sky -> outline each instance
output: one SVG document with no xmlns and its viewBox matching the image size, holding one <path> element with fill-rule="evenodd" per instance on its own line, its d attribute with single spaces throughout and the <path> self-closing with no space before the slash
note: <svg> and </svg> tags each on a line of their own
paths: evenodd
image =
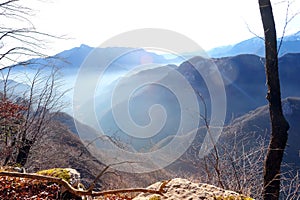
<svg viewBox="0 0 300 200">
<path fill-rule="evenodd" d="M 254 34 L 262 36 L 262 27 L 258 4 L 258 0 L 153 0 L 106 0 L 86 0 L 82 1 L 68 0 L 44 0 L 40 1 L 32 0 L 28 0 L 33 2 L 28 5 L 36 11 L 32 21 L 37 30 L 55 35 L 63 35 L 70 39 L 64 40 L 52 40 L 49 45 L 49 50 L 52 54 L 84 44 L 95 47 L 99 46 L 105 41 L 118 34 L 140 28 L 159 28 L 168 29 L 183 34 L 198 43 L 203 49 L 208 50 L 213 48 L 237 43 L 255 36 Z M 272 0 L 273 8 L 276 21 L 278 37 L 280 36 L 285 24 L 286 12 L 288 5 L 287 1 Z M 298 14 L 288 25 L 286 30 L 287 34 L 295 33 L 300 30 L 300 17 Z M 289 7 L 289 17 L 300 11 L 300 0 L 294 0 Z"/>
</svg>

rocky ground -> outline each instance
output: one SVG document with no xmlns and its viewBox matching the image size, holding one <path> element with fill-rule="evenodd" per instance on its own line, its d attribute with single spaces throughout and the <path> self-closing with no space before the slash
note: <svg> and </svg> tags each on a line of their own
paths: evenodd
<svg viewBox="0 0 300 200">
<path fill-rule="evenodd" d="M 164 189 L 164 196 L 160 196 L 151 194 L 141 194 L 134 198 L 133 200 L 162 200 L 166 199 L 171 200 L 197 200 L 201 199 L 206 200 L 214 200 L 231 199 L 250 200 L 251 198 L 244 197 L 241 195 L 235 192 L 219 188 L 212 185 L 201 183 L 195 183 L 185 179 L 180 178 L 176 178 L 166 182 L 158 182 L 148 187 L 148 189 L 157 189 L 162 185 L 160 184 L 165 184 Z"/>
<path fill-rule="evenodd" d="M 195 199 L 210 200 L 251 200 L 251 198 L 245 197 L 235 192 L 226 190 L 210 185 L 202 183 L 195 183 L 186 179 L 176 178 L 171 180 L 165 181 L 157 182 L 149 186 L 147 189 L 150 189 L 159 191 L 159 190 L 163 191 L 163 196 L 155 194 L 150 194 L 142 193 L 133 198 L 129 195 L 110 195 L 94 198 L 87 198 L 90 200 L 151 200 L 162 200 L 166 199 L 173 200 L 191 200 Z M 4 176 L 0 176 L 0 199 L 3 200 L 48 200 L 63 199 L 76 200 L 82 198 L 70 197 L 62 196 L 61 191 L 61 187 L 55 183 L 48 183 L 50 182 L 23 178 L 16 178 Z"/>
</svg>

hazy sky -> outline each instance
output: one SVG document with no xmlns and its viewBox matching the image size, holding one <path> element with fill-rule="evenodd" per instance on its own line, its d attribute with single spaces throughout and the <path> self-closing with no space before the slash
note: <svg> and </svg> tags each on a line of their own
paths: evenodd
<svg viewBox="0 0 300 200">
<path fill-rule="evenodd" d="M 111 37 L 124 32 L 140 28 L 162 28 L 167 29 L 181 33 L 195 41 L 206 50 L 219 46 L 227 45 L 236 43 L 255 36 L 248 30 L 247 25 L 256 34 L 261 35 L 262 29 L 258 4 L 258 0 L 154 0 L 86 0 L 82 1 L 68 0 L 46 0 L 46 2 L 40 2 L 29 5 L 38 11 L 32 21 L 38 30 L 57 35 L 66 35 L 72 39 L 64 41 L 63 40 L 55 41 L 50 45 L 54 53 L 77 46 L 81 44 L 86 44 L 92 46 L 97 46 Z M 279 0 L 273 0 L 274 14 L 277 21 L 278 36 L 281 34 L 285 19 L 287 6 L 286 2 L 283 3 Z M 292 33 L 300 31 L 300 16 L 298 16 L 287 26 L 287 33 Z M 300 0 L 294 0 L 290 7 L 290 16 L 300 11 Z"/>
</svg>

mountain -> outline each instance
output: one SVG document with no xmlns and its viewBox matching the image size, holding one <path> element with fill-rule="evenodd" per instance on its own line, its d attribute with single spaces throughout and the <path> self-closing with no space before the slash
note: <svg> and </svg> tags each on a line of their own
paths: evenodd
<svg viewBox="0 0 300 200">
<path fill-rule="evenodd" d="M 125 94 L 133 84 L 149 79 L 150 74 L 157 74 L 161 75 L 161 80 L 138 88 L 130 97 L 130 101 L 120 99 L 112 106 L 111 102 L 113 90 L 105 95 L 95 97 L 97 117 L 104 132 L 109 135 L 114 135 L 118 138 L 128 141 L 138 149 L 147 147 L 150 148 L 154 144 L 164 140 L 164 144 L 169 143 L 165 139 L 175 134 L 179 126 L 182 112 L 176 95 L 166 87 L 158 85 L 165 80 L 173 80 L 172 87 L 183 87 L 181 82 L 176 80 L 168 73 L 165 66 L 159 68 L 144 70 L 130 76 L 123 78 L 120 84 L 120 92 L 124 92 L 124 97 L 129 94 Z M 224 81 L 227 101 L 227 112 L 225 120 L 226 125 L 234 118 L 238 117 L 267 103 L 266 96 L 267 91 L 264 67 L 264 59 L 255 55 L 239 55 L 237 56 L 209 60 L 199 57 L 195 57 L 181 64 L 175 70 L 182 74 L 192 87 L 201 94 L 206 104 L 208 117 L 210 117 L 211 105 L 211 98 L 207 87 L 203 77 L 210 73 L 208 62 L 213 62 L 218 68 Z M 144 126 L 150 123 L 152 119 L 162 120 L 162 114 L 158 113 L 150 117 L 149 112 L 152 105 L 163 105 L 167 117 L 163 127 L 155 136 L 145 139 L 138 139 L 138 135 L 136 137 L 130 136 L 123 131 L 116 122 L 114 114 L 112 109 L 127 108 L 132 121 L 139 125 Z M 300 54 L 287 54 L 279 59 L 279 67 L 282 95 L 283 99 L 290 96 L 300 96 L 300 87 L 298 79 L 300 72 Z M 207 68 L 200 75 L 194 67 L 199 68 Z M 199 113 L 204 114 L 204 109 L 203 104 L 200 100 L 200 108 Z M 128 120 L 125 112 L 117 117 Z M 89 113 L 86 114 L 83 120 L 89 120 Z M 190 116 L 198 111 L 190 111 Z M 136 134 L 144 135 L 140 132 Z"/>
<path fill-rule="evenodd" d="M 56 113 L 53 119 L 54 120 L 57 122 L 62 124 L 67 127 L 70 131 L 78 136 L 79 136 L 78 129 L 83 130 L 86 132 L 93 133 L 95 136 L 97 133 L 97 131 L 90 127 L 86 125 L 81 123 L 68 114 L 63 112 L 58 112 L 60 113 Z"/>
<path fill-rule="evenodd" d="M 83 117 L 77 120 L 89 126 L 90 128 L 97 129 L 99 121 L 101 125 L 104 133 L 117 138 L 124 139 L 123 143 L 134 143 L 134 147 L 140 150 L 144 148 L 148 149 L 163 139 L 175 134 L 180 124 L 182 111 L 180 110 L 180 106 L 175 94 L 166 87 L 157 83 L 171 80 L 170 84 L 177 88 L 181 88 L 179 93 L 184 92 L 183 86 L 180 81 L 175 80 L 170 71 L 175 71 L 182 75 L 195 90 L 199 92 L 205 101 L 207 110 L 208 117 L 210 116 L 211 108 L 210 92 L 204 80 L 204 76 L 209 77 L 213 70 L 210 66 L 210 64 L 217 66 L 221 74 L 225 87 L 227 102 L 227 113 L 225 121 L 227 124 L 231 120 L 267 103 L 265 98 L 267 89 L 265 83 L 264 59 L 256 55 L 245 54 L 229 57 L 209 59 L 199 57 L 195 57 L 183 62 L 178 66 L 165 64 L 176 60 L 169 60 L 160 55 L 140 49 L 117 48 L 97 48 L 99 55 L 105 55 L 112 56 L 124 52 L 127 54 L 116 59 L 105 73 L 106 78 L 102 87 L 98 87 L 93 96 L 80 105 Z M 30 67 L 17 66 L 16 70 L 24 71 L 42 67 L 41 63 L 45 63 L 49 61 L 53 61 L 55 65 L 60 65 L 64 74 L 63 79 L 67 82 L 64 86 L 74 87 L 74 83 L 81 64 L 89 53 L 96 49 L 84 45 L 60 53 L 47 59 L 34 59 L 30 61 L 32 63 Z M 153 120 L 158 123 L 163 122 L 165 113 L 167 115 L 165 123 L 155 136 L 147 139 L 140 139 L 130 136 L 123 131 L 114 120 L 115 117 L 112 109 L 112 98 L 117 84 L 121 84 L 117 93 L 119 99 L 113 105 L 116 108 L 128 107 L 131 119 L 139 126 L 145 126 Z M 300 91 L 298 81 L 298 74 L 300 74 L 300 53 L 286 54 L 279 59 L 279 67 L 282 93 L 282 97 L 295 96 L 300 96 Z M 92 113 L 87 109 L 83 109 L 87 105 L 95 105 L 95 111 L 98 121 L 94 121 L 94 124 L 90 124 Z M 79 133 L 71 120 L 64 117 L 58 120 L 64 121 L 74 133 Z M 81 86 L 84 88 L 86 83 L 88 88 L 89 75 L 94 76 L 96 72 L 92 71 L 85 75 Z M 126 92 L 135 84 L 139 84 L 140 87 L 133 91 L 130 99 L 126 99 Z M 150 64 L 152 63 L 159 63 L 160 67 L 139 68 L 140 64 Z M 204 114 L 204 105 L 200 102 L 200 107 L 199 111 L 194 111 L 193 115 Z M 164 111 L 158 109 L 151 113 L 150 112 L 154 105 L 163 105 Z M 286 37 L 285 41 L 295 41 L 299 38 L 295 34 L 294 36 Z M 87 128 L 81 128 L 85 136 L 90 132 L 94 135 L 93 131 Z M 158 79 L 150 84 L 145 83 L 152 77 Z M 122 112 L 119 117 L 126 119 L 128 112 Z M 194 67 L 202 70 L 201 75 Z M 133 134 L 152 134 L 139 132 Z M 194 120 L 187 120 L 191 122 Z"/>
<path fill-rule="evenodd" d="M 258 107 L 266 104 L 267 102 L 265 98 L 267 90 L 264 67 L 264 59 L 255 55 L 247 55 L 245 54 L 232 57 L 228 57 L 213 59 L 213 61 L 218 68 L 224 81 L 227 99 L 227 121 L 233 116 L 234 117 L 239 116 Z M 300 74 L 300 54 L 287 54 L 279 59 L 279 68 L 282 96 L 284 98 L 290 96 L 300 96 L 298 80 L 298 74 Z M 181 64 L 178 69 L 189 81 L 193 85 L 194 89 L 198 87 L 200 93 L 207 97 L 207 88 L 206 91 L 202 85 L 205 85 L 203 79 L 191 65 L 197 65 L 203 58 L 196 57 Z"/>
<path fill-rule="evenodd" d="M 224 134 L 227 139 L 232 138 L 235 133 L 238 138 L 244 136 L 242 135 L 250 134 L 256 138 L 266 138 L 267 141 L 269 141 L 270 133 L 270 123 L 269 110 L 268 106 L 262 106 L 236 119 L 229 125 Z M 300 97 L 287 97 L 282 102 L 283 108 L 283 112 L 290 126 L 288 133 L 288 140 L 287 145 L 284 156 L 284 162 L 299 169 L 300 169 L 300 150 L 299 146 L 300 140 L 300 136 L 299 132 L 300 128 L 299 122 L 300 116 Z M 255 144 L 254 140 L 251 144 L 252 148 Z"/>
<path fill-rule="evenodd" d="M 30 86 L 26 84 L 23 84 L 13 80 L 9 79 L 7 81 L 3 80 L 0 80 L 0 92 L 4 92 L 2 91 L 6 90 L 8 98 L 9 97 L 14 96 L 16 94 L 21 94 L 21 96 L 24 92 L 29 90 L 30 88 Z"/>
<path fill-rule="evenodd" d="M 136 65 L 146 64 L 150 62 L 157 63 L 163 63 L 178 62 L 178 58 L 167 59 L 163 56 L 143 49 L 138 49 L 123 47 L 110 47 L 104 48 L 96 47 L 98 48 L 92 47 L 82 44 L 81 46 L 77 47 L 67 50 L 61 52 L 55 55 L 44 58 L 37 58 L 26 61 L 27 65 L 15 66 L 14 68 L 23 71 L 27 69 L 25 67 L 32 69 L 48 66 L 56 66 L 60 68 L 64 74 L 68 76 L 76 74 L 86 58 L 93 52 L 97 51 L 98 60 L 102 55 L 104 59 L 109 56 L 120 55 L 110 64 L 111 72 L 115 72 L 121 70 L 127 71 Z"/>
<path fill-rule="evenodd" d="M 263 162 L 262 156 L 265 152 L 264 148 L 266 149 L 270 139 L 270 126 L 269 105 L 264 105 L 253 110 L 235 119 L 229 124 L 225 126 L 216 144 L 220 155 L 227 156 L 231 154 L 238 157 L 245 153 L 249 156 L 248 160 L 260 159 L 252 162 L 260 161 L 259 166 L 262 166 Z M 300 139 L 299 134 L 300 126 L 298 121 L 300 118 L 300 97 L 289 97 L 282 100 L 283 110 L 284 115 L 290 126 L 288 133 L 288 139 L 283 161 L 284 169 L 288 171 L 292 169 L 300 170 L 300 157 L 299 152 L 300 150 L 299 145 Z M 198 132 L 189 150 L 178 160 L 168 167 L 171 171 L 176 171 L 180 170 L 189 173 L 195 174 L 199 173 L 199 166 L 201 169 L 201 158 L 198 157 L 198 153 L 203 142 L 204 137 L 207 133 L 207 127 L 201 127 Z M 174 137 L 170 137 L 163 140 L 155 146 L 155 149 L 162 148 L 168 140 L 174 139 Z M 210 153 L 215 154 L 214 149 Z M 251 151 L 254 155 L 249 155 Z M 221 159 L 229 159 L 225 157 Z M 259 156 L 256 159 L 255 156 Z"/>
<path fill-rule="evenodd" d="M 177 63 L 183 60 L 182 59 L 174 56 L 169 59 L 165 56 L 157 54 L 153 52 L 142 49 L 138 49 L 122 47 L 93 48 L 83 44 L 81 46 L 66 50 L 55 55 L 44 58 L 37 58 L 26 61 L 25 64 L 14 66 L 9 79 L 18 80 L 22 79 L 26 80 L 30 77 L 34 76 L 38 69 L 43 69 L 41 73 L 51 73 L 52 67 L 54 66 L 59 68 L 59 75 L 63 83 L 61 89 L 66 90 L 73 89 L 79 72 L 84 62 L 92 52 L 95 57 L 89 59 L 94 59 L 94 64 L 98 65 L 98 71 L 92 70 L 83 70 L 85 79 L 88 80 L 96 74 L 100 75 L 102 69 L 104 74 L 101 84 L 106 86 L 131 70 L 141 65 L 146 65 L 151 63 L 162 64 Z M 101 61 L 110 59 L 111 61 L 104 71 L 104 66 L 101 65 Z M 65 95 L 66 100 L 71 103 L 73 94 L 72 91 Z M 5 75 L 7 69 L 1 70 Z"/>
<path fill-rule="evenodd" d="M 97 157 L 89 151 L 88 145 L 92 146 L 94 144 L 86 143 L 89 141 L 84 141 L 79 137 L 76 129 L 74 129 L 74 119 L 69 115 L 65 113 L 57 113 L 53 120 L 49 122 L 48 130 L 45 135 L 42 136 L 33 147 L 25 167 L 27 172 L 34 172 L 45 169 L 56 168 L 73 168 L 80 172 L 82 183 L 87 187 L 92 183 L 97 175 L 106 167 L 108 163 L 104 163 Z M 156 172 L 139 174 L 134 174 L 123 172 L 119 172 L 111 167 L 109 170 L 96 184 L 97 189 L 103 189 L 129 187 L 144 187 L 153 182 L 164 179 L 168 179 L 175 176 L 162 169 Z M 84 124 L 77 122 L 77 127 L 80 130 L 85 129 L 85 131 L 90 132 L 96 136 L 97 132 L 92 128 Z M 93 138 L 94 140 L 98 138 Z"/>
<path fill-rule="evenodd" d="M 103 87 L 95 91 L 94 95 L 80 106 L 82 118 L 75 119 L 66 113 L 60 113 L 51 124 L 50 130 L 34 148 L 26 166 L 30 172 L 53 167 L 72 167 L 79 170 L 87 183 L 91 181 L 108 162 L 102 159 L 104 153 L 112 163 L 129 157 L 116 156 L 107 141 L 112 139 L 118 142 L 113 144 L 128 152 L 153 152 L 166 146 L 175 139 L 178 145 L 171 149 L 174 153 L 184 142 L 190 139 L 189 131 L 181 129 L 180 124 L 183 118 L 189 126 L 196 120 L 197 116 L 207 114 L 209 120 L 212 108 L 212 102 L 210 94 L 216 88 L 208 88 L 204 79 L 215 72 L 214 65 L 219 69 L 225 88 L 227 101 L 226 106 L 227 112 L 225 122 L 224 135 L 218 142 L 230 143 L 233 137 L 243 138 L 244 134 L 251 135 L 257 139 L 250 142 L 247 150 L 251 149 L 262 136 L 269 135 L 269 123 L 267 103 L 265 98 L 267 91 L 263 58 L 256 55 L 244 54 L 228 57 L 208 59 L 197 56 L 183 62 L 178 66 L 164 64 L 167 60 L 160 56 L 143 50 L 135 50 L 133 54 L 125 58 L 119 58 L 111 66 L 106 75 L 110 74 L 114 77 Z M 296 168 L 300 167 L 299 154 L 298 125 L 300 101 L 299 75 L 300 71 L 300 53 L 288 53 L 279 58 L 279 67 L 282 95 L 285 99 L 283 103 L 284 112 L 291 126 L 285 160 Z M 188 176 L 198 174 L 200 162 L 193 160 L 181 160 L 185 156 L 193 158 L 189 152 L 193 148 L 197 148 L 203 141 L 206 130 L 203 119 L 198 126 L 198 133 L 190 147 L 183 155 L 165 170 L 148 174 L 134 175 L 122 172 L 125 182 L 138 185 L 145 185 L 157 178 L 170 177 L 181 172 Z M 65 60 L 52 60 L 61 64 L 64 79 L 69 81 L 74 82 L 81 63 L 93 49 L 84 45 L 61 53 L 59 56 L 65 56 Z M 198 98 L 200 110 L 190 110 L 182 108 L 176 92 L 180 95 L 184 94 L 186 87 L 179 79 L 174 79 L 172 72 L 179 74 L 179 78 L 184 78 L 189 85 L 204 98 Z M 133 121 L 137 127 L 146 127 L 150 124 L 163 125 L 159 130 L 146 130 L 129 131 L 129 134 L 119 126 L 120 122 L 128 129 Z M 140 68 L 136 66 L 146 60 L 146 64 L 154 62 L 160 62 L 160 67 Z M 98 50 L 106 54 L 115 54 L 110 51 L 127 51 L 127 48 L 107 48 Z M 102 183 L 107 181 L 112 185 L 120 183 L 114 177 L 108 176 Z M 43 60 L 35 60 L 31 67 L 38 68 Z M 91 112 L 83 108 L 87 105 L 95 105 L 95 109 Z M 98 144 L 106 152 L 92 152 Z M 89 123 L 95 113 L 98 121 L 93 124 Z M 180 90 L 168 90 L 167 84 Z M 160 159 L 165 160 L 170 154 L 163 154 Z M 110 137 L 99 137 L 99 131 Z M 99 122 L 103 130 L 96 130 Z M 24 66 L 18 66 L 17 70 L 24 70 Z M 90 76 L 86 76 L 84 81 L 88 82 Z M 188 117 L 181 118 L 184 112 Z M 212 80 L 217 84 L 221 80 Z M 115 94 L 116 100 L 111 101 Z M 217 100 L 223 99 L 217 95 Z M 88 89 L 84 83 L 82 87 Z M 122 121 L 115 121 L 116 117 Z M 177 136 L 177 129 L 181 135 Z M 206 101 L 204 107 L 202 100 Z M 207 109 L 207 113 L 205 113 L 205 105 Z M 291 37 L 292 42 L 296 39 Z M 132 86 L 137 86 L 132 90 Z M 147 81 L 153 78 L 153 81 Z M 99 140 L 94 143 L 95 139 Z"/>
<path fill-rule="evenodd" d="M 234 45 L 227 46 L 215 48 L 209 51 L 208 50 L 208 55 L 215 58 L 222 57 L 235 56 L 241 54 L 253 54 L 262 57 L 264 56 L 264 40 L 261 38 L 255 37 L 241 42 Z M 279 45 L 281 42 L 281 38 L 278 38 L 277 42 L 278 42 L 278 47 L 280 46 L 279 56 L 282 56 L 289 53 L 300 53 L 300 31 L 296 33 L 291 35 L 285 36 L 282 41 L 282 45 L 281 46 Z"/>
<path fill-rule="evenodd" d="M 91 99 L 87 99 L 84 106 L 95 104 L 95 109 L 98 120 L 94 124 L 90 124 L 92 114 L 86 109 L 82 109 L 82 119 L 76 119 L 94 129 L 93 131 L 88 128 L 81 128 L 84 135 L 94 132 L 100 122 L 104 133 L 117 138 L 122 138 L 124 143 L 135 143 L 136 149 L 150 148 L 156 143 L 167 137 L 175 134 L 180 122 L 181 111 L 175 94 L 167 88 L 159 85 L 155 80 L 152 84 L 144 85 L 144 82 L 150 78 L 150 74 L 161 77 L 157 82 L 174 79 L 167 69 L 179 72 L 187 80 L 190 85 L 202 95 L 206 104 L 208 117 L 210 116 L 211 106 L 211 101 L 209 91 L 202 76 L 209 76 L 210 70 L 208 63 L 213 63 L 218 67 L 225 85 L 226 96 L 227 100 L 227 113 L 225 121 L 227 124 L 231 120 L 267 103 L 265 98 L 267 89 L 265 83 L 264 59 L 258 56 L 245 54 L 231 57 L 215 58 L 210 60 L 200 57 L 194 57 L 180 64 L 178 67 L 174 65 L 164 65 L 163 63 L 168 61 L 159 55 L 141 49 L 134 50 L 133 54 L 116 61 L 111 67 L 111 71 L 107 75 L 111 74 L 115 78 L 109 79 L 104 87 L 99 87 L 95 94 Z M 163 105 L 167 116 L 165 124 L 156 136 L 146 140 L 129 137 L 125 134 L 114 120 L 114 115 L 112 111 L 111 100 L 115 86 L 120 83 L 122 89 L 117 94 L 123 98 L 119 98 L 114 106 L 124 107 L 129 106 L 129 112 L 133 121 L 139 125 L 144 126 L 150 123 L 149 109 L 154 105 Z M 300 96 L 300 91 L 298 81 L 298 74 L 300 74 L 300 54 L 296 53 L 294 54 L 286 54 L 279 59 L 279 68 L 282 93 L 282 97 L 295 96 Z M 71 49 L 56 55 L 56 57 L 63 56 L 68 60 L 68 65 L 63 61 L 55 59 L 59 63 L 65 64 L 62 69 L 67 75 L 62 78 L 68 83 L 64 84 L 73 87 L 79 67 L 78 62 L 83 62 L 84 58 L 93 50 L 93 48 L 84 45 Z M 160 67 L 140 69 L 136 66 L 145 55 L 149 62 L 161 62 Z M 129 101 L 126 100 L 126 91 L 133 85 L 139 83 L 143 83 L 133 94 Z M 73 133 L 79 134 L 72 120 L 63 117 L 59 120 L 69 126 Z M 103 49 L 99 49 L 99 53 L 109 54 L 113 51 L 126 51 L 129 49 L 123 48 L 107 48 Z M 163 120 L 162 113 L 157 112 L 154 117 L 158 122 Z M 182 88 L 181 82 L 174 80 L 171 84 L 175 87 Z M 203 114 L 204 109 L 203 105 L 200 101 L 200 113 Z M 194 67 L 204 70 L 201 75 Z M 36 59 L 36 67 L 40 66 L 37 61 L 44 61 L 41 59 Z M 19 66 L 16 71 L 27 69 Z M 90 80 L 87 75 L 84 80 Z M 287 40 L 296 40 L 294 37 Z M 153 58 L 149 60 L 149 56 Z"/>
<path fill-rule="evenodd" d="M 203 136 L 209 134 L 206 127 L 201 127 L 198 132 L 191 146 L 181 157 L 166 168 L 168 170 L 178 174 L 183 174 L 186 176 L 195 177 L 207 183 L 216 185 L 222 183 L 234 191 L 247 190 L 243 193 L 249 195 L 256 199 L 262 197 L 260 192 L 263 179 L 263 165 L 270 138 L 270 122 L 269 109 L 268 105 L 264 105 L 243 115 L 235 120 L 224 128 L 222 133 L 216 143 L 215 148 L 212 149 L 207 156 L 203 157 L 199 156 L 199 151 L 203 146 Z M 283 112 L 290 126 L 288 133 L 288 139 L 286 148 L 284 154 L 281 170 L 281 175 L 283 187 L 283 191 L 280 199 L 289 199 L 288 194 L 294 193 L 297 198 L 299 195 L 299 191 L 297 185 L 299 182 L 298 176 L 300 168 L 299 144 L 300 140 L 299 133 L 300 127 L 299 123 L 300 115 L 300 97 L 289 97 L 282 100 L 283 108 Z M 162 148 L 164 144 L 159 144 L 156 148 Z M 209 127 L 210 131 L 214 127 Z"/>
</svg>

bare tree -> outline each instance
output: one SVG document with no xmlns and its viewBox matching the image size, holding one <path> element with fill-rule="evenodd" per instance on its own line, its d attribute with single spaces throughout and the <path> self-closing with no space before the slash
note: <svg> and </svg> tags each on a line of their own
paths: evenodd
<svg viewBox="0 0 300 200">
<path fill-rule="evenodd" d="M 26 163 L 28 155 L 32 146 L 43 134 L 46 130 L 47 124 L 54 112 L 58 109 L 60 100 L 63 94 L 58 93 L 59 82 L 57 79 L 59 73 L 56 67 L 48 66 L 52 58 L 46 60 L 45 63 L 33 63 L 29 58 L 38 57 L 45 57 L 46 55 L 42 53 L 46 46 L 46 39 L 53 38 L 61 38 L 37 31 L 29 18 L 34 15 L 34 11 L 22 0 L 0 0 L 0 18 L 1 22 L 0 29 L 0 67 L 2 75 L 3 94 L 2 103 L 9 103 L 13 106 L 22 106 L 27 109 L 22 111 L 22 123 L 18 118 L 18 127 L 13 130 L 6 131 L 9 139 L 6 145 L 6 149 L 10 149 L 7 153 L 4 163 L 4 165 L 10 162 L 15 162 L 23 166 Z M 18 88 L 19 83 L 9 87 L 12 69 L 16 66 L 30 68 L 32 63 L 35 68 L 30 70 L 33 74 L 28 74 L 22 77 L 24 84 L 29 86 L 29 90 L 25 89 L 23 96 L 20 96 L 20 91 L 15 92 L 13 88 Z M 3 127 L 16 127 L 13 123 L 4 125 Z M 3 113 L 6 112 L 5 108 L 2 109 Z M 39 65 L 40 69 L 34 65 Z"/>
<path fill-rule="evenodd" d="M 275 199 L 279 199 L 280 187 L 280 172 L 281 164 L 285 147 L 287 142 L 288 136 L 289 125 L 284 116 L 282 111 L 281 98 L 280 86 L 278 68 L 277 38 L 276 31 L 275 23 L 273 14 L 272 7 L 270 0 L 259 0 L 259 7 L 261 15 L 263 26 L 265 38 L 265 55 L 266 59 L 265 64 L 266 77 L 268 86 L 267 99 L 269 102 L 269 108 L 271 123 L 271 137 L 269 146 L 264 165 L 264 179 L 263 198 L 270 200 Z"/>
<path fill-rule="evenodd" d="M 24 74 L 23 80 L 28 89 L 22 94 L 13 94 L 9 91 L 6 90 L 9 88 L 5 83 L 3 89 L 3 94 L 10 94 L 10 101 L 24 109 L 21 110 L 22 117 L 18 117 L 23 120 L 18 120 L 18 125 L 14 132 L 10 131 L 10 148 L 14 151 L 8 151 L 9 153 L 6 157 L 4 164 L 5 165 L 9 162 L 24 166 L 26 163 L 32 146 L 41 139 L 49 127 L 50 122 L 56 114 L 63 108 L 64 104 L 62 98 L 67 91 L 61 88 L 62 84 L 59 74 L 59 70 L 54 67 L 45 67 L 41 68 L 37 68 L 35 73 L 31 74 Z M 0 111 L 7 112 L 7 107 L 3 107 Z M 10 127 L 16 127 L 16 124 L 5 124 Z M 1 101 L 8 99 L 6 96 Z M 12 71 L 9 69 L 8 73 Z"/>
<path fill-rule="evenodd" d="M 26 2 L 22 0 L 0 0 L 0 22 L 1 20 L 0 29 L 0 69 L 15 65 L 20 65 L 20 63 L 27 63 L 28 58 L 36 57 L 40 57 L 47 56 L 43 53 L 42 53 L 45 48 L 46 40 L 50 38 L 60 38 L 49 34 L 37 31 L 33 24 L 31 23 L 30 18 L 34 13 L 33 10 L 26 6 Z"/>
</svg>

